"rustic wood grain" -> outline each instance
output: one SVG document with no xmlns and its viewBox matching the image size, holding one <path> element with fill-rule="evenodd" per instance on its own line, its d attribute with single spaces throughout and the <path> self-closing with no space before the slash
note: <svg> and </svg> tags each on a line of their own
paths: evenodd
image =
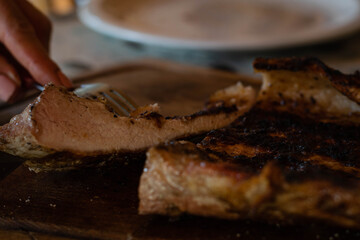
<svg viewBox="0 0 360 240">
<path fill-rule="evenodd" d="M 5 240 L 74 240 L 74 238 L 62 237 L 46 234 L 41 233 L 29 232 L 24 231 L 20 230 L 1 230 L 0 228 L 0 239 Z"/>
<path fill-rule="evenodd" d="M 19 228 L 27 230 L 71 237 L 106 239 L 238 239 L 330 239 L 340 235 L 342 239 L 355 239 L 360 237 L 360 233 L 358 231 L 326 226 L 319 224 L 290 226 L 272 225 L 257 222 L 245 221 L 230 221 L 190 216 L 172 218 L 161 216 L 141 216 L 137 214 L 138 199 L 137 194 L 138 183 L 145 157 L 140 155 L 139 157 L 130 157 L 121 161 L 110 163 L 102 168 L 92 169 L 85 169 L 67 172 L 43 173 L 35 174 L 22 165 L 0 183 L 0 199 L 3 206 L 0 207 L 0 225 L 6 227 Z"/>
<path fill-rule="evenodd" d="M 76 238 L 72 238 L 66 237 L 57 236 L 46 234 L 33 232 L 29 232 L 28 234 L 31 238 L 31 240 L 76 240 Z"/>
<path fill-rule="evenodd" d="M 13 240 L 32 240 L 28 233 L 20 231 L 8 230 L 0 230 L 0 239 Z"/>
</svg>

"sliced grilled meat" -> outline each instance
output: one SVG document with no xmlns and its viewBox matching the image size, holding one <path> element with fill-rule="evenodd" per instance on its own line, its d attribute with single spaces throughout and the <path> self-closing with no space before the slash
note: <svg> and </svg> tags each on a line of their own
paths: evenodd
<svg viewBox="0 0 360 240">
<path fill-rule="evenodd" d="M 99 156 L 103 157 L 125 152 L 140 151 L 165 141 L 197 134 L 226 126 L 239 116 L 248 111 L 254 102 L 255 96 L 254 90 L 250 87 L 243 87 L 240 83 L 227 89 L 215 93 L 210 99 L 205 109 L 190 116 L 165 118 L 158 113 L 158 107 L 154 105 L 142 108 L 134 112 L 131 117 L 124 117 L 116 116 L 102 103 L 92 100 L 81 98 L 63 89 L 52 86 L 47 86 L 40 96 L 19 115 L 14 117 L 10 122 L 0 128 L 0 150 L 28 159 L 28 163 L 34 170 L 51 169 L 66 169 L 84 165 L 88 162 L 92 162 Z"/>
</svg>

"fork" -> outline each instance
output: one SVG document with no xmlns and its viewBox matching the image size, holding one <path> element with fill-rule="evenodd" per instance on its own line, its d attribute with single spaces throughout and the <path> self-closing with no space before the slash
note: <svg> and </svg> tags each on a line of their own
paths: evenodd
<svg viewBox="0 0 360 240">
<path fill-rule="evenodd" d="M 103 103 L 113 111 L 116 115 L 121 116 L 130 116 L 130 113 L 136 109 L 138 105 L 127 96 L 123 93 L 117 90 L 112 89 L 108 84 L 102 83 L 93 83 L 91 84 L 83 84 L 79 87 L 74 89 L 73 92 L 79 97 L 97 100 Z M 36 84 L 36 88 L 41 91 L 45 89 L 43 86 Z"/>
</svg>

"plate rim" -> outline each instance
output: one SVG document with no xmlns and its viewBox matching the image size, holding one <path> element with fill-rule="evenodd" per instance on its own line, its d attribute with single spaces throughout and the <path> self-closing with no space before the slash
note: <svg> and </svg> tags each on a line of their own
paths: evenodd
<svg viewBox="0 0 360 240">
<path fill-rule="evenodd" d="M 335 40 L 355 32 L 360 29 L 360 0 L 347 0 L 358 5 L 358 15 L 356 16 L 345 24 L 342 24 L 333 29 L 328 30 L 320 34 L 305 38 L 300 38 L 288 41 L 272 42 L 261 44 L 250 45 L 222 42 L 224 41 L 188 40 L 180 38 L 166 37 L 167 36 L 153 34 L 131 29 L 118 25 L 113 24 L 99 17 L 99 13 L 97 14 L 91 13 L 91 9 L 94 4 L 101 4 L 99 3 L 105 0 L 90 0 L 88 4 L 78 9 L 78 16 L 81 22 L 88 27 L 93 30 L 104 35 L 122 40 L 148 45 L 177 49 L 201 50 L 220 51 L 227 51 L 231 50 L 242 51 L 249 51 L 268 50 L 283 49 L 293 47 L 297 47 L 316 44 L 327 41 Z"/>
</svg>

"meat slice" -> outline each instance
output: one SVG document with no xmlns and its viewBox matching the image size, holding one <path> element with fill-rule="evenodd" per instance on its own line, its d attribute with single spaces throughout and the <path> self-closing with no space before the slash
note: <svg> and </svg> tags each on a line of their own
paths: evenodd
<svg viewBox="0 0 360 240">
<path fill-rule="evenodd" d="M 183 141 L 173 142 L 151 148 L 147 153 L 147 159 L 140 183 L 139 190 L 140 203 L 139 214 L 153 214 L 176 215 L 185 213 L 231 219 L 247 218 L 290 223 L 311 219 L 347 227 L 360 228 L 360 146 L 359 105 L 342 88 L 340 93 L 332 83 L 335 78 L 360 82 L 356 75 L 346 75 L 330 69 L 317 59 L 259 59 L 255 61 L 254 67 L 264 75 L 264 82 L 258 96 L 256 105 L 248 112 L 226 127 L 209 132 L 198 144 Z"/>
<path fill-rule="evenodd" d="M 305 219 L 316 219 L 348 227 L 360 228 L 360 129 L 352 126 L 343 126 L 332 123 L 323 123 L 302 119 L 295 115 L 253 109 L 227 128 L 212 131 L 197 145 L 185 141 L 175 142 L 152 148 L 147 152 L 147 161 L 141 178 L 139 190 L 140 203 L 139 210 L 140 214 L 152 214 L 177 215 L 185 213 L 231 219 L 247 218 L 290 223 Z"/>
<path fill-rule="evenodd" d="M 240 83 L 227 89 L 219 91 L 212 96 L 205 108 L 201 111 L 189 116 L 179 117 L 164 117 L 159 114 L 159 109 L 157 105 L 152 105 L 135 110 L 130 118 L 117 116 L 102 103 L 92 100 L 80 98 L 64 89 L 50 85 L 46 87 L 39 97 L 20 114 L 12 118 L 10 122 L 0 128 L 0 150 L 12 154 L 28 159 L 28 163 L 34 170 L 51 169 L 65 169 L 72 168 L 89 163 L 100 156 L 112 156 L 119 153 L 139 151 L 168 140 L 195 135 L 228 125 L 239 116 L 249 110 L 254 102 L 255 96 L 254 90 L 250 87 L 243 87 Z"/>
<path fill-rule="evenodd" d="M 303 115 L 322 121 L 327 121 L 349 122 L 357 124 L 360 122 L 360 76 L 359 72 L 347 75 L 342 73 L 327 66 L 319 60 L 315 58 L 297 58 L 269 59 L 259 58 L 254 61 L 254 67 L 256 72 L 260 72 L 263 76 L 263 84 L 257 99 L 258 105 L 264 109 L 271 109 L 289 112 L 302 116 Z"/>
</svg>

